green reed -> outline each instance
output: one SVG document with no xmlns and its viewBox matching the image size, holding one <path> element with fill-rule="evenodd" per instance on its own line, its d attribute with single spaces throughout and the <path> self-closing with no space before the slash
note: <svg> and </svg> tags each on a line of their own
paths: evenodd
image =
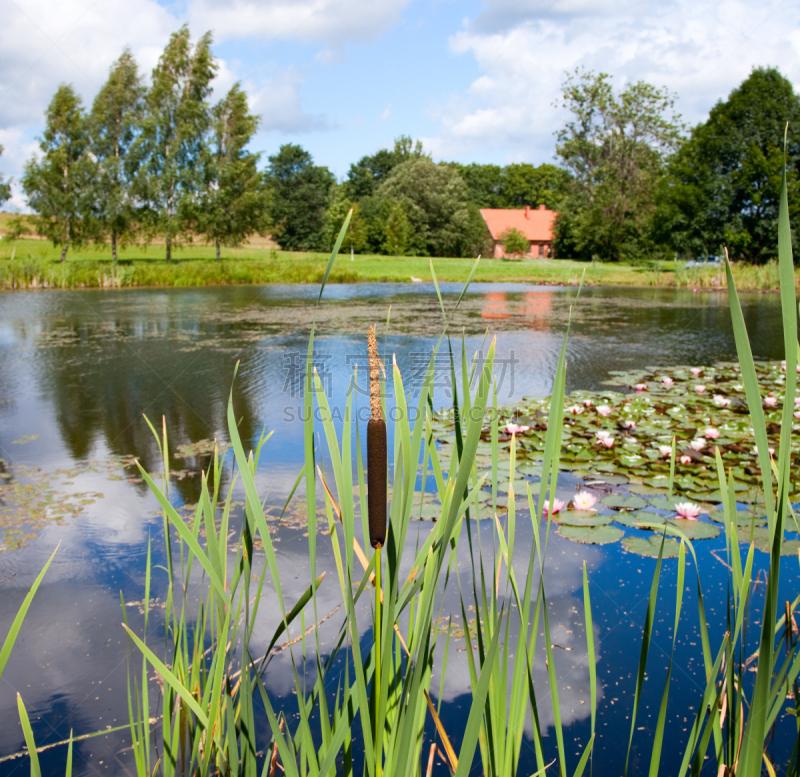
<svg viewBox="0 0 800 777">
<path fill-rule="evenodd" d="M 413 424 L 401 373 L 394 361 L 385 371 L 396 397 L 389 483 L 389 518 L 385 546 L 368 559 L 367 497 L 353 378 L 347 397 L 343 425 L 338 433 L 321 381 L 311 367 L 315 328 L 310 333 L 305 379 L 305 463 L 293 490 L 305 490 L 311 584 L 291 605 L 255 477 L 267 435 L 248 453 L 240 437 L 231 401 L 228 405 L 228 428 L 236 466 L 220 508 L 223 459 L 217 452 L 202 479 L 200 499 L 192 519 L 182 518 L 169 501 L 169 454 L 166 430 L 156 434 L 165 464 L 160 487 L 149 473 L 141 472 L 163 510 L 168 582 L 164 636 L 156 646 L 124 625 L 143 663 L 129 674 L 129 726 L 137 776 L 224 775 L 257 777 L 353 774 L 355 752 L 363 750 L 364 774 L 373 777 L 432 774 L 437 752 L 455 777 L 471 774 L 476 759 L 486 777 L 517 774 L 526 721 L 532 721 L 536 773 L 581 776 L 593 760 L 598 696 L 589 576 L 583 568 L 584 619 L 589 663 L 590 735 L 574 768 L 567 761 L 546 595 L 549 521 L 543 521 L 544 506 L 555 499 L 564 408 L 566 336 L 556 371 L 537 499 L 528 487 L 520 505 L 529 511 L 533 541 L 530 548 L 518 548 L 515 444 L 510 449 L 508 510 L 502 522 L 495 511 L 500 459 L 493 371 L 494 342 L 482 364 L 468 361 L 463 344 L 458 369 L 447 330 L 477 266 L 451 312 L 447 311 L 433 274 L 444 323 L 417 399 Z M 789 521 L 800 530 L 789 499 L 791 414 L 797 387 L 797 311 L 785 180 L 780 209 L 779 263 L 787 371 L 782 432 L 777 459 L 771 460 L 755 369 L 730 265 L 725 266 L 736 343 L 758 448 L 772 548 L 763 606 L 754 683 L 748 681 L 747 623 L 753 619 L 753 543 L 742 558 L 736 524 L 735 484 L 717 451 L 719 482 L 724 498 L 729 577 L 726 631 L 715 651 L 711 648 L 697 560 L 694 556 L 705 686 L 685 743 L 679 776 L 699 773 L 707 757 L 718 774 L 750 777 L 778 771 L 765 753 L 772 727 L 790 695 L 800 710 L 800 648 L 791 615 L 800 597 L 779 613 L 780 540 Z M 648 777 L 656 777 L 661 766 L 674 655 L 682 614 L 686 553 L 695 551 L 678 529 L 658 527 L 663 533 L 643 624 L 625 769 L 627 775 L 657 611 L 667 532 L 680 538 L 672 647 L 650 751 Z M 432 699 L 436 672 L 442 698 L 453 613 L 443 611 L 443 595 L 452 585 L 458 588 L 472 698 L 463 726 L 447 730 Z M 451 367 L 455 443 L 447 461 L 441 459 L 431 429 L 434 362 L 446 343 Z M 442 511 L 428 533 L 411 547 L 412 505 L 420 462 L 431 472 Z M 295 699 L 277 710 L 263 682 L 275 646 L 282 637 L 289 652 Z M 338 585 L 343 616 L 333 643 L 322 647 L 317 595 L 320 587 Z M 265 584 L 276 593 L 281 622 L 264 651 L 254 655 L 253 636 Z M 336 580 L 317 574 L 318 494 L 323 497 Z M 492 544 L 486 545 L 478 530 L 483 485 L 492 486 Z M 488 423 L 491 442 L 492 475 L 478 477 L 475 452 Z M 540 716 L 541 704 L 553 706 L 556 758 L 550 763 Z M 546 693 L 533 685 L 535 651 L 544 649 L 549 679 Z M 19 709 L 34 776 L 40 771 L 26 711 L 20 698 Z M 147 636 L 152 565 L 148 548 L 143 634 Z M 797 738 L 786 774 L 800 775 L 800 723 Z M 347 226 L 346 221 L 324 273 L 320 299 Z M 233 492 L 244 492 L 244 516 L 233 520 Z M 148 664 L 161 678 L 158 701 L 148 680 Z M 449 621 L 443 652 L 437 639 L 437 623 Z M 518 576 L 513 559 L 527 556 L 526 574 Z M 459 564 L 457 552 L 466 542 L 468 564 Z M 309 661 L 315 669 L 313 682 L 302 671 Z M 470 631 L 467 610 L 474 609 L 475 625 Z M 312 412 L 315 401 L 322 420 L 316 424 Z M 11 646 L 0 651 L 0 670 Z M 366 631 L 374 635 L 368 646 L 361 639 Z"/>
</svg>

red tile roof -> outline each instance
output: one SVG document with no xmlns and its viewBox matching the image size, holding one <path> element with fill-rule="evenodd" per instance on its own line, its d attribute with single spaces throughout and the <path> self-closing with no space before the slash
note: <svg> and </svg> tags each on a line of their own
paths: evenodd
<svg viewBox="0 0 800 777">
<path fill-rule="evenodd" d="M 541 206 L 537 209 L 532 209 L 528 207 L 524 209 L 481 209 L 480 211 L 494 240 L 500 240 L 502 234 L 511 228 L 515 228 L 524 234 L 529 241 L 542 242 L 549 242 L 553 240 L 552 224 L 557 213 Z"/>
</svg>

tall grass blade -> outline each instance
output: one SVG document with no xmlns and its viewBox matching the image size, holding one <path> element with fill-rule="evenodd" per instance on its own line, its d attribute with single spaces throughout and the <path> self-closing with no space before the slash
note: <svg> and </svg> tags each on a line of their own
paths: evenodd
<svg viewBox="0 0 800 777">
<path fill-rule="evenodd" d="M 24 599 L 13 621 L 0 649 L 0 677 L 2 677 L 3 672 L 22 625 L 35 595 L 61 543 L 59 543 L 39 573 Z"/>
</svg>

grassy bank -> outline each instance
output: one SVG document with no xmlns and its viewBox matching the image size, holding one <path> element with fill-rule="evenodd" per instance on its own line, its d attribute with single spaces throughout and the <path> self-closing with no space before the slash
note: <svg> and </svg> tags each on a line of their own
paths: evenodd
<svg viewBox="0 0 800 777">
<path fill-rule="evenodd" d="M 157 286 L 190 287 L 213 285 L 289 283 L 320 283 L 328 257 L 320 253 L 297 253 L 280 251 L 265 244 L 224 249 L 221 261 L 216 260 L 214 246 L 186 246 L 177 250 L 173 262 L 165 262 L 163 245 L 129 246 L 120 250 L 120 261 L 114 266 L 107 246 L 89 246 L 70 251 L 66 263 L 60 264 L 60 251 L 44 240 L 21 239 L 14 242 L 0 242 L 0 289 L 71 288 L 112 288 Z M 565 285 L 576 285 L 584 272 L 587 284 L 697 288 L 719 288 L 727 285 L 721 269 L 684 268 L 682 262 L 666 262 L 644 266 L 579 262 L 570 260 L 540 260 L 512 261 L 488 259 L 481 263 L 473 280 L 477 282 L 517 282 Z M 348 256 L 342 256 L 333 271 L 330 282 L 408 282 L 413 278 L 430 281 L 430 258 L 357 255 L 352 262 Z M 740 266 L 733 269 L 737 287 L 743 290 L 769 290 L 778 288 L 777 263 L 762 266 Z M 438 280 L 464 283 L 475 260 L 458 258 L 438 258 L 436 262 Z"/>
</svg>

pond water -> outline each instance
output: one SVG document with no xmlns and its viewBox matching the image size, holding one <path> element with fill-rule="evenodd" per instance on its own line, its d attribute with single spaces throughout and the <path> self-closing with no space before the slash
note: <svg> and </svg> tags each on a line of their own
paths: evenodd
<svg viewBox="0 0 800 777">
<path fill-rule="evenodd" d="M 161 519 L 154 500 L 130 464 L 135 456 L 150 473 L 160 469 L 159 452 L 143 414 L 159 427 L 163 415 L 173 451 L 172 498 L 176 505 L 198 501 L 198 469 L 207 463 L 208 440 L 227 439 L 226 407 L 230 390 L 245 446 L 254 446 L 263 428 L 274 432 L 260 461 L 260 482 L 276 503 L 287 495 L 302 466 L 302 369 L 318 288 L 275 286 L 165 290 L 23 292 L 0 295 L 0 469 L 4 479 L 0 515 L 0 632 L 4 635 L 31 582 L 57 543 L 62 543 L 34 603 L 0 685 L 0 759 L 22 750 L 24 743 L 16 712 L 16 691 L 24 697 L 40 746 L 127 721 L 126 673 L 129 657 L 121 626 L 120 592 L 133 604 L 142 599 L 148 537 L 163 563 Z M 600 390 L 611 371 L 683 364 L 703 366 L 736 357 L 725 293 L 607 288 L 576 289 L 512 284 L 474 284 L 461 303 L 450 328 L 457 361 L 463 336 L 468 355 L 484 352 L 495 335 L 499 403 L 550 393 L 558 355 L 572 310 L 567 357 L 567 390 Z M 591 576 L 601 690 L 595 763 L 614 772 L 622 772 L 641 636 L 654 561 L 627 553 L 619 546 L 580 545 L 552 537 L 547 576 L 548 601 L 560 651 L 557 662 L 569 753 L 575 758 L 588 738 L 588 671 L 582 619 L 581 567 L 585 560 Z M 395 355 L 407 389 L 418 387 L 443 323 L 435 290 L 427 285 L 362 284 L 327 287 L 318 314 L 314 360 L 332 407 L 341 408 L 356 367 L 362 381 L 366 362 L 365 331 L 374 322 L 387 366 Z M 631 772 L 645 771 L 670 649 L 675 564 L 665 563 L 658 616 Z M 702 691 L 702 661 L 690 564 L 684 628 L 678 642 L 668 731 L 683 741 Z M 725 629 L 724 538 L 696 544 L 713 646 Z M 782 359 L 779 299 L 776 295 L 742 295 L 755 358 Z M 80 742 L 76 750 L 76 774 L 133 774 L 127 731 Z M 309 583 L 307 552 L 302 530 L 289 522 L 278 534 L 279 561 L 299 593 Z M 442 691 L 444 723 L 456 721 L 468 706 L 469 677 L 465 663 L 453 658 Z M 437 358 L 434 401 L 441 408 L 451 403 L 447 351 Z M 264 680 L 275 697 L 291 698 L 282 657 Z M 56 747 L 41 754 L 43 772 L 63 774 L 64 747 Z M 0 760 L 1 777 L 29 773 L 26 758 Z M 787 565 L 781 583 L 788 600 L 797 590 L 796 566 Z M 674 773 L 683 749 L 665 747 L 663 773 Z M 330 546 L 319 539 L 319 568 L 334 569 Z M 443 285 L 445 306 L 452 309 L 461 287 Z M 544 658 L 534 673 L 546 699 Z M 523 747 L 525 768 L 535 772 L 532 749 Z M 142 628 L 135 605 L 127 610 L 133 629 Z M 528 556 L 531 528 L 516 540 Z M 552 723 L 552 711 L 541 710 L 542 728 Z M 163 627 L 155 617 L 150 624 L 154 640 Z M 367 407 L 369 398 L 357 394 L 358 406 Z M 786 759 L 777 736 L 775 753 Z M 421 537 L 431 524 L 418 523 Z"/>
</svg>

